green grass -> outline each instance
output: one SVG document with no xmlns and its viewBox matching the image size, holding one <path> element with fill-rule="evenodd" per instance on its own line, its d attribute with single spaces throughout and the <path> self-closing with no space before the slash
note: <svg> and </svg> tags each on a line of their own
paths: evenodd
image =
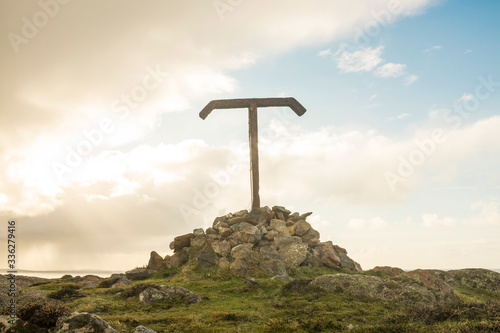
<svg viewBox="0 0 500 333">
<path fill-rule="evenodd" d="M 432 305 L 406 306 L 367 298 L 350 297 L 340 293 L 328 293 L 304 287 L 306 284 L 295 283 L 293 288 L 285 288 L 287 282 L 258 276 L 253 283 L 226 274 L 219 275 L 214 271 L 203 271 L 193 267 L 186 266 L 181 269 L 167 270 L 155 273 L 150 279 L 119 288 L 91 288 L 83 287 L 76 290 L 86 297 L 64 299 L 64 304 L 73 311 L 97 313 L 119 332 L 130 332 L 138 325 L 144 325 L 158 332 L 333 332 L 347 331 L 351 324 L 352 332 L 471 332 L 500 331 L 500 306 L 499 295 L 473 289 L 455 289 L 459 300 L 455 302 Z M 144 287 L 143 283 L 157 286 L 163 284 L 182 286 L 203 297 L 202 303 L 189 305 L 169 302 L 144 305 L 136 297 Z M 292 272 L 296 279 L 310 279 L 320 275 L 337 273 L 341 271 L 326 268 L 312 269 L 297 268 Z M 54 293 L 75 288 L 63 281 L 55 281 L 30 288 L 48 290 Z"/>
</svg>

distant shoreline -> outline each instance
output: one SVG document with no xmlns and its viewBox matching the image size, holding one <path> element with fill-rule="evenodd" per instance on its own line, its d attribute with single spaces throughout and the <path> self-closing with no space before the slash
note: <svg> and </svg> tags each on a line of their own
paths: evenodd
<svg viewBox="0 0 500 333">
<path fill-rule="evenodd" d="M 45 271 L 23 270 L 17 270 L 17 275 L 27 276 L 32 277 L 47 278 L 52 279 L 56 278 L 60 278 L 65 275 L 77 276 L 94 275 L 104 278 L 109 277 L 113 274 L 125 273 L 124 271 L 112 270 L 114 271 L 96 270 L 61 270 Z M 7 270 L 3 270 L 0 274 L 5 275 L 9 274 Z"/>
<path fill-rule="evenodd" d="M 17 275 L 53 279 L 60 278 L 65 275 L 77 276 L 94 275 L 104 278 L 109 277 L 113 274 L 125 273 L 125 271 L 121 271 L 113 270 L 115 271 L 95 270 L 61 270 L 45 271 L 23 270 L 17 270 Z M 495 269 L 487 268 L 485 269 L 493 271 L 500 273 L 500 268 Z M 4 275 L 8 275 L 7 270 L 1 270 L 0 274 Z M 444 271 L 457 270 L 455 269 L 436 269 Z M 403 269 L 406 271 L 411 271 L 414 269 Z"/>
</svg>

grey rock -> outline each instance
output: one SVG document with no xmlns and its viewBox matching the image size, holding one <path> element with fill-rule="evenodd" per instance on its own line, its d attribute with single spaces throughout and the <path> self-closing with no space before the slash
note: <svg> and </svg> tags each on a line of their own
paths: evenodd
<svg viewBox="0 0 500 333">
<path fill-rule="evenodd" d="M 249 265 L 246 260 L 242 258 L 238 258 L 233 261 L 230 266 L 230 272 L 235 275 L 239 276 L 243 276 L 246 275 L 249 269 Z"/>
<path fill-rule="evenodd" d="M 202 228 L 198 228 L 193 230 L 193 234 L 196 236 L 203 235 L 205 234 L 204 230 Z"/>
<path fill-rule="evenodd" d="M 288 274 L 285 263 L 283 260 L 271 259 L 272 260 L 263 261 L 259 263 L 259 269 L 264 272 L 271 275 L 287 276 Z"/>
<path fill-rule="evenodd" d="M 186 250 L 181 250 L 174 254 L 170 259 L 170 266 L 174 268 L 182 265 L 188 261 L 189 257 Z"/>
<path fill-rule="evenodd" d="M 152 251 L 150 255 L 150 258 L 148 264 L 148 269 L 156 270 L 160 270 L 166 268 L 163 257 L 160 256 L 156 251 Z"/>
<path fill-rule="evenodd" d="M 219 234 L 218 230 L 217 230 L 213 228 L 210 227 L 206 229 L 206 233 L 207 235 L 211 235 L 212 234 L 217 235 Z"/>
<path fill-rule="evenodd" d="M 240 222 L 242 223 L 234 224 L 230 227 L 230 228 L 233 233 L 235 233 L 240 231 L 248 227 L 254 226 L 253 225 L 247 222 Z"/>
<path fill-rule="evenodd" d="M 206 243 L 206 239 L 204 234 L 199 234 L 192 238 L 191 237 L 190 243 L 191 247 L 201 247 L 205 245 Z"/>
<path fill-rule="evenodd" d="M 229 260 L 225 257 L 221 257 L 219 260 L 218 267 L 218 271 L 220 272 L 224 272 L 229 270 L 230 268 L 230 264 Z"/>
<path fill-rule="evenodd" d="M 330 244 L 326 244 L 321 247 L 321 262 L 326 266 L 334 268 L 339 268 L 341 267 L 341 263 L 340 258 L 339 258 L 330 242 Z"/>
<path fill-rule="evenodd" d="M 269 246 L 264 246 L 260 248 L 260 253 L 265 260 L 275 259 L 278 260 L 283 260 L 283 259 L 279 254 L 273 247 Z"/>
<path fill-rule="evenodd" d="M 233 235 L 232 237 L 236 239 L 239 244 L 248 243 L 256 244 L 257 243 L 261 240 L 261 233 L 260 229 L 255 226 L 251 225 L 249 225 L 249 226 L 238 232 L 234 234 Z"/>
<path fill-rule="evenodd" d="M 295 225 L 295 235 L 299 236 L 303 236 L 307 234 L 311 229 L 311 225 L 307 222 L 303 220 L 299 220 Z"/>
<path fill-rule="evenodd" d="M 187 303 L 192 304 L 201 302 L 201 297 L 198 295 L 193 293 L 187 289 L 182 287 L 176 286 L 163 285 L 158 289 L 149 287 L 142 291 L 139 295 L 139 299 L 143 304 L 148 305 L 162 301 L 176 300 L 183 301 Z"/>
<path fill-rule="evenodd" d="M 278 249 L 278 254 L 282 257 L 284 262 L 288 265 L 294 266 L 298 266 L 302 264 L 302 262 L 306 259 L 308 251 L 306 250 L 308 249 L 307 245 L 301 242 L 300 238 L 298 239 L 290 238 L 294 241 L 285 245 L 282 244 Z"/>
<path fill-rule="evenodd" d="M 55 332 L 58 333 L 70 333 L 74 332 L 85 333 L 95 332 L 108 333 L 113 333 L 118 332 L 110 326 L 110 325 L 97 315 L 84 312 L 73 314 L 67 317 L 63 317 L 59 319 L 56 325 Z"/>
<path fill-rule="evenodd" d="M 223 240 L 221 241 L 216 241 L 212 242 L 211 246 L 215 253 L 225 257 L 229 255 L 231 251 L 231 247 L 228 241 L 227 240 Z"/>
<path fill-rule="evenodd" d="M 132 333 L 156 333 L 156 331 L 155 331 L 150 328 L 146 327 L 142 325 L 140 325 L 136 327 Z"/>
<path fill-rule="evenodd" d="M 196 236 L 192 233 L 188 233 L 190 234 L 187 234 L 175 237 L 173 242 L 170 244 L 170 248 L 174 250 L 175 253 L 185 247 L 189 247 L 191 244 L 191 238 L 195 237 Z"/>
<path fill-rule="evenodd" d="M 248 222 L 254 225 L 261 225 L 268 224 L 270 221 L 273 215 L 273 211 L 268 207 L 263 207 L 259 208 L 256 208 L 252 209 L 246 220 Z"/>
<path fill-rule="evenodd" d="M 219 230 L 219 234 L 220 238 L 224 239 L 232 235 L 233 232 L 232 231 L 230 228 L 221 227 Z"/>
<path fill-rule="evenodd" d="M 287 219 L 291 212 L 287 209 L 282 206 L 273 206 L 272 209 L 274 212 L 278 212 L 283 214 L 284 218 Z"/>
<path fill-rule="evenodd" d="M 278 232 L 280 234 L 290 235 L 290 234 L 286 225 L 286 222 L 283 221 L 278 219 L 272 219 L 270 222 L 269 230 L 274 230 Z"/>
<path fill-rule="evenodd" d="M 125 273 L 127 278 L 128 279 L 133 281 L 138 280 L 142 280 L 147 279 L 150 275 L 154 273 L 154 270 L 152 270 L 145 268 L 136 268 Z"/>
<path fill-rule="evenodd" d="M 199 253 L 197 257 L 197 261 L 200 267 L 205 268 L 209 268 L 214 266 L 217 265 L 218 258 L 217 255 L 213 252 L 207 251 L 203 251 Z"/>
</svg>

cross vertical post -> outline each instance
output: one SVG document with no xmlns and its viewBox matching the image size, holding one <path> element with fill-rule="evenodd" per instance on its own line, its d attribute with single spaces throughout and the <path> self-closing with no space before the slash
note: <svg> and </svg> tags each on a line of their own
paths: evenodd
<svg viewBox="0 0 500 333">
<path fill-rule="evenodd" d="M 251 197 L 252 209 L 260 208 L 259 183 L 259 168 L 258 145 L 258 128 L 257 107 L 290 107 L 298 116 L 302 116 L 307 111 L 295 98 L 289 97 L 282 98 L 262 98 L 240 99 L 218 100 L 213 100 L 207 104 L 199 114 L 200 118 L 204 119 L 215 109 L 225 109 L 248 108 L 249 134 L 250 162 Z"/>
<path fill-rule="evenodd" d="M 259 169 L 258 146 L 258 125 L 257 108 L 255 103 L 251 103 L 248 110 L 249 116 L 249 129 L 250 161 L 251 183 L 251 196 L 252 208 L 260 208 L 259 183 Z"/>
</svg>

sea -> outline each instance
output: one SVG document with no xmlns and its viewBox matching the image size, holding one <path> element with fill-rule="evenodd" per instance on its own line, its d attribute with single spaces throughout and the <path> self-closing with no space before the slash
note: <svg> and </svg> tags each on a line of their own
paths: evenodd
<svg viewBox="0 0 500 333">
<path fill-rule="evenodd" d="M 65 275 L 70 275 L 74 277 L 76 276 L 95 275 L 104 278 L 109 277 L 113 274 L 120 273 L 124 273 L 124 271 L 115 271 L 93 270 L 68 270 L 46 271 L 24 270 L 17 270 L 15 275 L 20 275 L 34 277 L 46 278 L 51 279 L 60 278 Z M 2 271 L 0 274 L 8 275 L 9 273 L 6 271 Z"/>
</svg>

